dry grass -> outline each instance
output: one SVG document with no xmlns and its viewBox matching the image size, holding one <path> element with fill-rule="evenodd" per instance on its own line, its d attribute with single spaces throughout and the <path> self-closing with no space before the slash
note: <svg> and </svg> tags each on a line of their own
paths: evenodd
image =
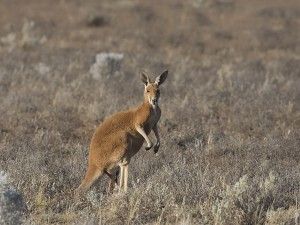
<svg viewBox="0 0 300 225">
<path fill-rule="evenodd" d="M 57 7 L 45 1 L 14 4 L 6 1 L 0 11 L 2 17 L 0 31 L 0 170 L 8 173 L 17 189 L 23 193 L 27 209 L 24 215 L 24 224 L 243 224 L 299 224 L 300 172 L 300 100 L 300 43 L 298 1 L 291 1 L 289 6 L 277 1 L 251 1 L 247 2 L 234 0 L 192 1 L 160 1 L 160 5 L 143 1 L 91 1 L 60 1 Z M 84 175 L 87 164 L 88 146 L 94 130 L 104 119 L 121 110 L 134 107 L 142 101 L 143 86 L 137 74 L 143 68 L 156 75 L 168 68 L 170 74 L 162 89 L 161 107 L 163 114 L 159 124 L 162 141 L 158 156 L 142 149 L 133 159 L 129 169 L 129 194 L 106 195 L 108 178 L 104 177 L 83 197 L 73 197 L 69 193 L 79 185 Z M 122 65 L 118 65 L 118 73 L 93 75 L 89 72 L 98 52 L 112 52 L 124 54 Z M 105 23 L 93 23 L 90 18 L 101 18 Z M 11 17 L 12 8 L 19 14 L 18 18 Z"/>
</svg>

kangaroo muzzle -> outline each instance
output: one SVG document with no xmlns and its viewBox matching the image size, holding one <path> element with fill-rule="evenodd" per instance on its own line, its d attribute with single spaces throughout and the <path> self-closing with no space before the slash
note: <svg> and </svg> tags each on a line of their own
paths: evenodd
<svg viewBox="0 0 300 225">
<path fill-rule="evenodd" d="M 158 98 L 150 98 L 149 101 L 149 103 L 153 105 L 157 105 L 158 101 Z"/>
</svg>

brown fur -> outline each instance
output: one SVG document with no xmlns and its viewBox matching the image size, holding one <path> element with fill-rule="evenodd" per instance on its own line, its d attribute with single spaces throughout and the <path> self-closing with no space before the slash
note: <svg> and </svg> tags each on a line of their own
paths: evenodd
<svg viewBox="0 0 300 225">
<path fill-rule="evenodd" d="M 157 103 L 159 96 L 159 85 L 163 83 L 167 76 L 167 71 L 155 79 L 157 80 L 153 83 L 151 83 L 149 77 L 144 73 L 142 73 L 142 80 L 145 85 L 144 98 L 144 102 L 136 108 L 118 113 L 112 116 L 105 121 L 97 128 L 91 140 L 89 156 L 89 165 L 84 179 L 77 190 L 80 191 L 84 191 L 88 189 L 96 179 L 104 173 L 110 177 L 110 191 L 112 194 L 116 182 L 117 184 L 117 178 L 118 166 L 121 170 L 120 181 L 120 191 L 123 186 L 125 192 L 127 191 L 128 167 L 131 158 L 139 151 L 145 139 L 147 143 L 146 151 L 152 147 L 152 144 L 147 137 L 152 130 L 154 130 L 157 141 L 154 147 L 155 152 L 157 152 L 160 144 L 159 141 L 159 136 L 156 125 L 159 120 L 161 115 L 161 111 Z"/>
</svg>

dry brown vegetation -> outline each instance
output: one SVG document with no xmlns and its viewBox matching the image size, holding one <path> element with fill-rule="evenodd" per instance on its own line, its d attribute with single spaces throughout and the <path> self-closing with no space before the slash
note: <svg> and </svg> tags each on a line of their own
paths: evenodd
<svg viewBox="0 0 300 225">
<path fill-rule="evenodd" d="M 140 1 L 114 0 L 98 1 L 94 0 L 10 1 L 0 0 L 0 170 L 9 174 L 15 187 L 23 194 L 26 206 L 24 224 L 254 224 L 294 224 L 299 222 L 300 174 L 300 87 L 300 4 L 298 0 L 260 0 L 242 1 L 236 0 Z M 161 136 L 161 146 L 158 157 L 142 149 L 132 160 L 129 170 L 129 194 L 107 195 L 107 180 L 106 176 L 89 191 L 85 197 L 73 197 L 67 194 L 78 186 L 85 173 L 89 143 L 94 130 L 103 120 L 116 112 L 136 106 L 143 100 L 143 87 L 137 73 L 144 68 L 153 76 L 168 68 L 169 76 L 161 90 L 162 117 L 159 124 Z M 95 60 L 96 53 L 113 52 L 125 54 L 121 68 L 115 73 L 107 72 L 95 77 L 89 71 Z"/>
</svg>

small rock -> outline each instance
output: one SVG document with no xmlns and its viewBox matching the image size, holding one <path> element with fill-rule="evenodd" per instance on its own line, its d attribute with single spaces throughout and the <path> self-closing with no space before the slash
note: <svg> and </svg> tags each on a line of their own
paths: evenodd
<svg viewBox="0 0 300 225">
<path fill-rule="evenodd" d="M 93 76 L 94 79 L 99 80 L 105 78 L 107 79 L 113 77 L 111 76 L 119 75 L 120 72 L 123 59 L 123 54 L 113 53 L 100 53 L 96 55 L 96 61 L 90 68 L 90 72 Z"/>
<path fill-rule="evenodd" d="M 0 173 L 0 224 L 15 225 L 21 224 L 22 220 L 22 212 L 24 208 L 24 206 L 22 194 L 17 191 L 9 184 L 7 176 L 3 173 Z"/>
</svg>

